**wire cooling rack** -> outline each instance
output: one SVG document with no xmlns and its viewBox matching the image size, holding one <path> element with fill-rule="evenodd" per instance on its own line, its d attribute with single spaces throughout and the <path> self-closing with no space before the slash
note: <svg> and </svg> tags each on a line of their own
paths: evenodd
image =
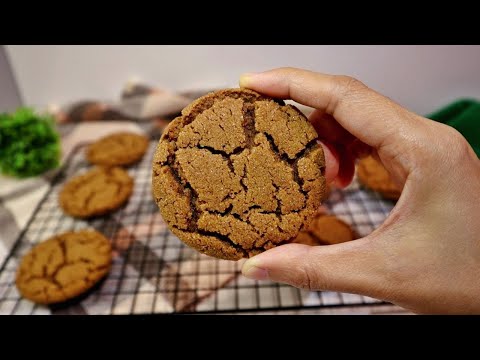
<svg viewBox="0 0 480 360">
<path fill-rule="evenodd" d="M 25 229 L 20 235 L 10 253 L 0 268 L 0 314 L 112 314 L 245 312 L 305 309 L 383 304 L 379 301 L 365 296 L 333 292 L 311 292 L 268 281 L 255 281 L 244 278 L 240 272 L 243 261 L 235 262 L 215 259 L 198 253 L 185 245 L 168 230 L 151 195 L 151 161 L 156 144 L 152 140 L 148 152 L 141 162 L 128 170 L 135 181 L 134 191 L 127 205 L 107 216 L 87 221 L 74 219 L 64 214 L 58 206 L 58 194 L 65 181 L 90 168 L 84 157 L 84 144 L 75 148 L 35 211 Z M 93 289 L 80 297 L 65 303 L 52 306 L 40 306 L 21 298 L 15 286 L 15 272 L 20 258 L 34 245 L 55 234 L 92 227 L 111 239 L 114 250 L 114 258 L 112 268 L 108 276 Z M 382 199 L 375 193 L 363 190 L 356 181 L 346 190 L 334 190 L 325 204 L 331 212 L 351 225 L 361 237 L 367 235 L 382 223 L 392 208 L 394 203 Z"/>
</svg>

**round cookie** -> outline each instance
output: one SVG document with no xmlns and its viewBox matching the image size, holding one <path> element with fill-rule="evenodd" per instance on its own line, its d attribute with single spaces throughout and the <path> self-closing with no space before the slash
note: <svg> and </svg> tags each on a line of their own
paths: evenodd
<svg viewBox="0 0 480 360">
<path fill-rule="evenodd" d="M 62 209 L 68 214 L 74 217 L 81 218 L 87 218 L 106 214 L 116 209 L 125 203 L 128 199 L 132 192 L 133 186 L 133 180 L 126 171 L 121 168 L 107 168 L 97 167 L 69 180 L 64 186 L 59 195 L 59 203 Z"/>
<path fill-rule="evenodd" d="M 365 186 L 381 194 L 383 197 L 394 200 L 398 200 L 402 191 L 398 187 L 392 180 L 389 173 L 381 163 L 371 156 L 362 159 L 358 162 L 357 169 L 357 175 L 360 182 Z"/>
<path fill-rule="evenodd" d="M 332 245 L 354 240 L 356 237 L 354 232 L 349 225 L 335 216 L 329 215 L 322 215 L 315 217 L 310 224 L 308 230 L 301 231 L 294 242 L 312 246 L 315 245 Z"/>
<path fill-rule="evenodd" d="M 205 254 L 222 259 L 234 260 L 255 255 L 265 250 L 292 241 L 304 225 L 313 217 L 323 198 L 325 187 L 323 150 L 317 142 L 317 133 L 302 113 L 294 107 L 261 95 L 253 91 L 241 89 L 229 89 L 211 93 L 198 99 L 183 110 L 182 115 L 174 120 L 163 133 L 154 156 L 152 182 L 153 195 L 162 215 L 172 232 L 188 245 Z"/>
<path fill-rule="evenodd" d="M 145 153 L 148 147 L 149 141 L 147 137 L 135 133 L 123 132 L 119 132 L 102 138 L 86 148 L 86 157 L 89 162 L 93 164 L 105 166 L 123 166 L 132 164 L 140 160 Z"/>
<path fill-rule="evenodd" d="M 69 232 L 57 235 L 33 247 L 21 260 L 16 276 L 16 286 L 22 296 L 36 303 L 45 304 L 58 303 L 75 297 L 85 292 L 96 284 L 109 272 L 112 258 L 110 241 L 97 231 L 89 230 L 83 230 L 76 232 Z"/>
</svg>

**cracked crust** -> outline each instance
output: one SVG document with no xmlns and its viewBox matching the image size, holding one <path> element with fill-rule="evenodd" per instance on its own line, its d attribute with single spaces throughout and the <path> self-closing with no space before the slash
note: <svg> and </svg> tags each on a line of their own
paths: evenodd
<svg viewBox="0 0 480 360">
<path fill-rule="evenodd" d="M 130 165 L 139 161 L 145 153 L 148 147 L 149 141 L 147 137 L 135 133 L 125 132 L 119 132 L 102 138 L 89 146 L 86 150 L 86 159 L 92 164 L 104 166 L 123 166 Z"/>
<path fill-rule="evenodd" d="M 308 228 L 308 230 L 301 231 L 293 242 L 313 246 L 318 245 L 332 245 L 354 240 L 356 237 L 355 233 L 348 224 L 335 216 L 319 214 L 313 219 Z"/>
<path fill-rule="evenodd" d="M 357 167 L 357 172 L 358 180 L 365 186 L 381 194 L 383 197 L 394 200 L 398 200 L 401 194 L 401 190 L 398 187 L 392 180 L 389 174 L 383 165 L 371 156 L 359 160 Z"/>
<path fill-rule="evenodd" d="M 111 248 L 110 241 L 97 231 L 89 230 L 74 232 L 69 232 L 57 235 L 35 246 L 21 260 L 16 276 L 16 285 L 22 296 L 36 303 L 45 304 L 57 303 L 71 299 L 83 293 L 95 285 L 109 272 L 111 264 Z"/>
<path fill-rule="evenodd" d="M 223 259 L 234 260 L 255 255 L 267 249 L 292 241 L 304 225 L 308 223 L 321 203 L 325 189 L 323 150 L 316 141 L 317 133 L 302 113 L 292 106 L 263 96 L 253 91 L 241 89 L 229 89 L 211 93 L 198 99 L 183 110 L 182 115 L 171 122 L 160 139 L 153 161 L 152 187 L 154 196 L 163 217 L 174 234 L 188 245 L 207 255 Z"/>
<path fill-rule="evenodd" d="M 87 218 L 106 214 L 115 210 L 125 203 L 131 195 L 133 187 L 133 180 L 123 168 L 107 168 L 97 167 L 68 181 L 64 186 L 59 195 L 59 203 L 62 209 L 68 214 L 74 217 L 83 218 Z"/>
</svg>

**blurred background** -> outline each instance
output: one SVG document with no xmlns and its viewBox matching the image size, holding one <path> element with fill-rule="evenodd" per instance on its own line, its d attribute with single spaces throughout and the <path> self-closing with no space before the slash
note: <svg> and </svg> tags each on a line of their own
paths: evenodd
<svg viewBox="0 0 480 360">
<path fill-rule="evenodd" d="M 99 46 L 30 46 L 2 45 L 0 52 L 0 314 L 122 314 L 186 312 L 367 314 L 386 313 L 407 313 L 404 309 L 364 296 L 326 291 L 312 292 L 266 281 L 250 281 L 239 274 L 243 261 L 231 262 L 202 255 L 186 246 L 168 230 L 151 195 L 152 158 L 160 135 L 167 125 L 186 105 L 207 92 L 218 88 L 237 87 L 239 76 L 245 72 L 257 72 L 283 66 L 299 67 L 321 72 L 354 76 L 376 90 L 415 112 L 454 127 L 463 134 L 480 157 L 480 46 Z M 19 260 L 33 245 L 61 232 L 93 227 L 110 239 L 114 250 L 112 268 L 105 280 L 80 298 L 53 306 L 39 305 L 21 297 L 15 286 L 15 275 Z M 134 181 L 134 191 L 127 205 L 103 216 L 86 220 L 74 219 L 58 207 L 58 194 L 68 180 L 92 168 L 84 155 L 87 145 L 117 132 L 130 132 L 144 135 L 149 139 L 148 148 L 140 161 L 127 169 Z M 320 245 L 353 240 L 367 235 L 383 223 L 400 195 L 400 189 L 389 187 L 392 191 L 386 194 L 361 182 L 358 174 L 348 189 L 340 189 L 330 186 L 315 221 L 333 217 L 345 236 L 341 240 L 336 230 L 330 240 L 327 235 L 333 225 L 300 234 L 303 239 L 320 239 Z M 376 168 L 382 182 L 390 176 L 379 162 Z M 311 108 L 299 107 L 307 115 Z"/>
<path fill-rule="evenodd" d="M 282 66 L 295 66 L 328 73 L 352 75 L 410 109 L 423 114 L 431 111 L 459 97 L 480 97 L 480 46 L 258 46 L 78 46 L 26 46 L 8 45 L 0 49 L 0 76 L 1 108 L 10 108 L 16 106 L 20 98 L 26 105 L 41 107 L 84 99 L 108 100 L 117 98 L 122 86 L 132 78 L 153 86 L 179 91 L 232 86 L 236 86 L 240 74 L 249 71 L 259 71 Z M 18 88 L 12 87 L 6 55 L 10 61 L 11 71 Z"/>
</svg>

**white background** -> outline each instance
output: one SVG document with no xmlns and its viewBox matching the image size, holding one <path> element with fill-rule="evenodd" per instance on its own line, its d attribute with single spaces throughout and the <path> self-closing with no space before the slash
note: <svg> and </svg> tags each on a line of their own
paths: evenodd
<svg viewBox="0 0 480 360">
<path fill-rule="evenodd" d="M 480 46 L 173 46 L 9 46 L 7 48 L 25 104 L 42 107 L 52 103 L 60 104 L 81 99 L 93 99 L 114 100 L 118 98 L 122 87 L 129 78 L 135 77 L 149 84 L 177 90 L 235 86 L 241 73 L 249 71 L 259 71 L 281 66 L 295 66 L 323 72 L 352 75 L 405 106 L 422 114 L 429 112 L 454 99 L 466 96 L 480 98 Z"/>
</svg>

